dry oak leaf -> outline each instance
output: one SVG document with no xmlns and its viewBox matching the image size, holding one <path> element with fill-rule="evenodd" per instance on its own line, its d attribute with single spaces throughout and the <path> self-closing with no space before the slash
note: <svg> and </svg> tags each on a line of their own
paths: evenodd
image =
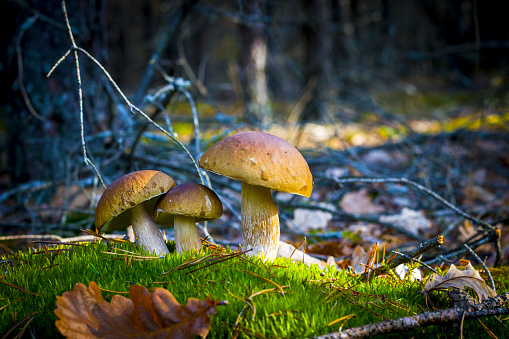
<svg viewBox="0 0 509 339">
<path fill-rule="evenodd" d="M 181 305 L 168 290 L 161 288 L 156 288 L 152 294 L 144 287 L 137 285 L 131 285 L 129 292 L 131 300 L 119 295 L 113 295 L 110 303 L 104 300 L 96 283 L 91 281 L 88 288 L 82 283 L 76 284 L 72 291 L 65 292 L 61 297 L 57 296 L 57 308 L 54 312 L 59 319 L 55 323 L 57 328 L 65 337 L 81 339 L 98 338 L 134 338 L 138 339 L 147 338 L 193 338 L 197 336 L 206 337 L 210 328 L 210 315 L 215 314 L 218 302 L 208 297 L 204 300 L 189 298 L 185 306 Z"/>
<path fill-rule="evenodd" d="M 490 297 L 495 297 L 496 295 L 492 288 L 487 285 L 480 275 L 469 262 L 464 271 L 461 271 L 452 263 L 447 274 L 443 276 L 433 273 L 431 279 L 427 281 L 424 287 L 424 291 L 428 293 L 434 290 L 446 289 L 450 287 L 455 287 L 463 291 L 465 287 L 469 287 L 473 289 L 477 296 L 479 301 L 487 300 Z"/>
</svg>

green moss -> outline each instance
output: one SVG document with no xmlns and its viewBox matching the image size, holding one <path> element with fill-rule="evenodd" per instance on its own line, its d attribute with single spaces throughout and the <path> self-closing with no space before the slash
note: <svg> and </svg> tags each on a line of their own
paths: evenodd
<svg viewBox="0 0 509 339">
<path fill-rule="evenodd" d="M 407 316 L 419 313 L 425 305 L 423 296 L 417 292 L 422 289 L 420 283 L 390 281 L 379 277 L 368 284 L 359 277 L 353 277 L 345 272 L 332 270 L 324 272 L 315 266 L 308 267 L 300 263 L 295 264 L 288 259 L 278 258 L 272 263 L 264 263 L 252 257 L 249 261 L 235 257 L 213 265 L 206 259 L 200 263 L 162 275 L 183 263 L 191 254 L 180 255 L 173 253 L 161 259 L 127 262 L 124 255 L 115 256 L 103 252 L 112 252 L 108 245 L 101 243 L 81 247 L 67 246 L 71 251 L 40 253 L 32 252 L 19 252 L 0 258 L 1 267 L 6 273 L 2 281 L 11 285 L 1 284 L 0 292 L 0 333 L 5 333 L 18 321 L 33 312 L 38 312 L 29 327 L 39 337 L 61 337 L 54 325 L 55 321 L 56 296 L 71 290 L 76 283 L 80 282 L 87 285 L 94 280 L 102 290 L 106 301 L 118 292 L 127 292 L 131 283 L 138 283 L 148 288 L 161 287 L 168 289 L 183 305 L 189 297 L 202 299 L 207 296 L 228 302 L 227 306 L 220 306 L 212 320 L 210 338 L 232 337 L 237 329 L 242 337 L 293 337 L 304 338 L 337 331 L 342 328 L 359 326 L 387 319 Z M 424 330 L 427 336 L 440 337 L 441 331 L 435 327 Z M 496 322 L 482 319 L 496 333 L 500 326 Z M 355 316 L 328 326 L 332 321 L 350 314 Z M 122 244 L 118 248 L 132 251 L 134 247 Z M 208 249 L 196 257 L 211 255 L 212 251 Z M 283 287 L 283 295 L 275 284 Z M 423 331 L 416 332 L 412 335 L 421 336 Z M 271 290 L 257 295 L 253 294 L 264 290 Z M 233 326 L 239 318 L 239 327 Z M 26 290 L 15 289 L 12 284 Z"/>
</svg>

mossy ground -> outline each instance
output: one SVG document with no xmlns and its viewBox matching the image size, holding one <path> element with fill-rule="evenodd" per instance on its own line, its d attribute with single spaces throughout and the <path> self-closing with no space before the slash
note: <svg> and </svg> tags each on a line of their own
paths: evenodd
<svg viewBox="0 0 509 339">
<path fill-rule="evenodd" d="M 184 263 L 192 254 L 188 253 L 181 256 L 174 252 L 163 259 L 153 259 L 142 261 L 126 258 L 126 252 L 117 251 L 117 256 L 103 252 L 115 252 L 111 247 L 138 252 L 132 245 L 96 243 L 83 246 L 65 246 L 66 251 L 54 252 L 42 250 L 14 253 L 0 258 L 0 266 L 5 273 L 0 286 L 0 333 L 7 333 L 14 324 L 33 312 L 37 313 L 25 332 L 25 337 L 35 333 L 37 338 L 61 337 L 55 325 L 56 296 L 71 290 L 76 283 L 80 282 L 86 285 L 94 280 L 102 290 L 104 298 L 109 301 L 112 295 L 127 292 L 131 283 L 138 283 L 149 288 L 162 287 L 168 289 L 184 305 L 189 297 L 202 299 L 207 296 L 228 302 L 227 306 L 220 306 L 212 320 L 209 338 L 224 338 L 233 337 L 237 331 L 245 338 L 306 338 L 337 331 L 341 328 L 354 327 L 383 320 L 407 316 L 422 312 L 425 302 L 420 283 L 379 278 L 374 279 L 368 284 L 359 277 L 352 276 L 343 271 L 330 270 L 323 272 L 316 266 L 308 267 L 300 263 L 296 264 L 287 259 L 279 258 L 271 263 L 265 263 L 255 258 L 243 259 L 234 256 L 227 260 L 211 265 L 213 256 L 206 258 L 200 263 L 162 275 Z M 429 327 L 397 337 L 443 337 L 458 336 L 459 328 L 449 327 Z M 473 338 L 487 333 L 478 321 L 472 321 L 465 325 L 464 336 Z M 500 338 L 508 332 L 503 323 L 487 318 L 481 321 Z M 213 250 L 207 248 L 203 253 L 196 254 L 193 259 L 213 254 Z M 355 315 L 345 321 L 341 321 L 329 326 L 331 322 L 348 315 Z M 251 295 L 250 306 L 245 302 Z M 263 290 L 270 290 L 256 295 L 252 295 Z M 283 296 L 278 286 L 285 290 Z M 21 287 L 24 291 L 13 286 Z"/>
</svg>

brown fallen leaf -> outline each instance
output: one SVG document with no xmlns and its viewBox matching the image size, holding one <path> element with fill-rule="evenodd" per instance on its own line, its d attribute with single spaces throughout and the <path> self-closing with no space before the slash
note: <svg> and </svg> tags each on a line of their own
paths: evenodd
<svg viewBox="0 0 509 339">
<path fill-rule="evenodd" d="M 480 275 L 478 271 L 475 270 L 471 263 L 467 263 L 465 270 L 461 271 L 452 263 L 446 275 L 442 276 L 435 273 L 432 276 L 430 280 L 428 280 L 424 287 L 424 292 L 429 293 L 434 290 L 446 289 L 450 287 L 455 287 L 463 291 L 465 287 L 469 287 L 473 289 L 477 296 L 479 301 L 488 300 L 489 297 L 495 297 L 496 295 L 492 288 L 487 285 Z"/>
<path fill-rule="evenodd" d="M 377 214 L 382 212 L 385 210 L 383 206 L 374 203 L 372 198 L 369 193 L 368 189 L 359 189 L 361 190 L 346 193 L 342 198 L 340 202 L 339 206 L 343 211 L 347 213 L 358 214 Z"/>
<path fill-rule="evenodd" d="M 206 337 L 210 328 L 210 315 L 215 314 L 218 302 L 208 297 L 204 300 L 189 298 L 186 305 L 182 307 L 168 290 L 161 288 L 156 288 L 152 294 L 144 287 L 137 285 L 132 285 L 129 291 L 130 299 L 117 295 L 113 296 L 110 303 L 104 300 L 96 283 L 91 281 L 88 288 L 80 283 L 76 284 L 72 291 L 66 292 L 61 297 L 57 296 L 57 308 L 54 312 L 59 319 L 55 323 L 58 330 L 66 337 L 79 339 L 104 338 L 193 338 L 197 336 Z"/>
</svg>

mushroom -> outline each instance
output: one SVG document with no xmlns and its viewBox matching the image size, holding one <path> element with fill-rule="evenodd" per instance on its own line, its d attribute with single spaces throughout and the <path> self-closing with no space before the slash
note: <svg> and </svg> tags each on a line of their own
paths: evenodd
<svg viewBox="0 0 509 339">
<path fill-rule="evenodd" d="M 187 251 L 202 249 L 202 244 L 196 226 L 196 222 L 212 220 L 221 217 L 222 213 L 222 204 L 215 192 L 203 185 L 192 183 L 185 183 L 177 186 L 170 191 L 165 195 L 156 203 L 154 211 L 154 221 L 161 226 L 174 226 L 176 250 L 180 254 Z"/>
<path fill-rule="evenodd" d="M 95 219 L 95 224 L 98 231 L 107 232 L 125 228 L 131 224 L 138 243 L 145 251 L 154 252 L 159 255 L 164 255 L 169 253 L 168 249 L 161 233 L 151 216 L 157 199 L 175 186 L 174 180 L 169 176 L 163 172 L 151 170 L 143 170 L 127 174 L 117 179 L 110 184 L 102 195 L 97 205 Z"/>
<path fill-rule="evenodd" d="M 310 197 L 313 186 L 312 177 L 307 163 L 301 154 L 296 148 L 286 141 L 273 135 L 261 132 L 248 131 L 238 133 L 227 137 L 210 147 L 199 159 L 199 166 L 204 169 L 235 179 L 242 181 L 241 196 L 241 224 L 243 239 L 243 245 L 245 249 L 253 249 L 253 255 L 261 254 L 267 259 L 271 260 L 276 257 L 280 234 L 278 213 L 271 195 L 270 189 Z"/>
</svg>

